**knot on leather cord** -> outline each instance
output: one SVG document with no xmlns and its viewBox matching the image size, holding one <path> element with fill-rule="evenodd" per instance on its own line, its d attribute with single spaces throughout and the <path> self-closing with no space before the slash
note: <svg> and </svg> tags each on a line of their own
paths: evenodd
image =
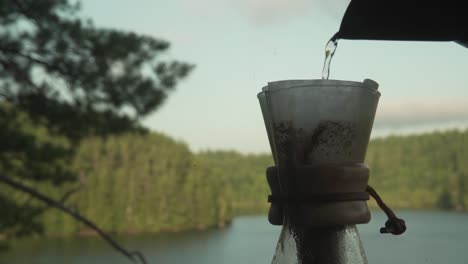
<svg viewBox="0 0 468 264">
<path fill-rule="evenodd" d="M 395 235 L 399 235 L 403 234 L 406 230 L 406 224 L 404 220 L 397 217 L 393 211 L 385 204 L 381 198 L 377 193 L 372 187 L 368 185 L 366 189 L 366 190 L 376 201 L 379 206 L 384 212 L 387 215 L 388 219 L 385 224 L 385 227 L 380 228 L 380 233 L 384 234 L 385 233 L 389 233 Z"/>
<path fill-rule="evenodd" d="M 276 166 L 267 168 L 267 178 L 272 194 L 268 196 L 268 201 L 271 205 L 269 212 L 269 220 L 272 225 L 283 225 L 284 211 L 285 206 L 291 206 L 299 208 L 299 214 L 308 219 L 303 219 L 302 224 L 308 221 L 310 225 L 318 226 L 327 225 L 339 225 L 367 223 L 370 219 L 369 212 L 364 202 L 364 208 L 360 205 L 355 203 L 349 206 L 347 204 L 355 202 L 362 202 L 369 199 L 369 195 L 375 199 L 378 205 L 388 217 L 384 227 L 380 228 L 380 234 L 389 233 L 395 235 L 403 234 L 406 230 L 406 226 L 405 221 L 397 217 L 393 211 L 385 204 L 381 198 L 373 188 L 367 184 L 369 174 L 369 170 L 364 164 L 357 164 L 344 166 L 338 168 L 322 167 L 314 167 L 310 166 L 299 168 L 296 172 L 298 177 L 296 179 L 300 189 L 305 190 L 310 188 L 311 192 L 307 193 L 301 192 L 287 195 L 281 192 L 279 176 Z M 334 212 L 329 218 L 330 209 L 319 211 L 328 205 L 333 206 Z M 323 193 L 323 189 L 333 191 Z"/>
</svg>

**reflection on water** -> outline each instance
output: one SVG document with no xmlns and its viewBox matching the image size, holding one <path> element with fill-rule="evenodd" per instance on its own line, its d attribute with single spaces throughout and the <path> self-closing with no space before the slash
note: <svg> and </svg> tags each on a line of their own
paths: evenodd
<svg viewBox="0 0 468 264">
<path fill-rule="evenodd" d="M 142 250 L 150 263 L 200 263 L 207 264 L 270 263 L 279 234 L 281 228 L 269 225 L 265 216 L 238 217 L 229 228 L 222 230 L 210 230 L 172 234 L 120 237 L 119 240 L 129 248 Z M 369 259 L 369 263 L 387 264 L 394 263 L 409 263 L 414 264 L 425 263 L 468 263 L 468 215 L 442 212 L 425 212 L 403 211 L 398 214 L 407 221 L 408 231 L 402 236 L 382 235 L 377 232 L 386 219 L 383 214 L 374 211 L 371 224 L 359 226 L 364 245 Z M 77 264 L 130 263 L 98 238 L 92 237 L 80 238 L 54 238 L 27 240 L 16 243 L 10 251 L 0 254 L 0 263 L 11 264 L 60 264 L 64 263 Z"/>
</svg>

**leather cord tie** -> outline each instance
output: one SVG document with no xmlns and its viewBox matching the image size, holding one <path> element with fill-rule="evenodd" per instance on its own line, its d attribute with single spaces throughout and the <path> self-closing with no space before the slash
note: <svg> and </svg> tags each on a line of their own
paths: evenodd
<svg viewBox="0 0 468 264">
<path fill-rule="evenodd" d="M 285 196 L 287 195 L 268 195 L 268 203 L 280 203 L 285 204 L 289 203 L 300 204 L 305 204 L 324 203 L 329 202 L 348 201 L 369 200 L 369 192 L 349 192 L 347 193 L 337 193 L 317 195 Z"/>
<path fill-rule="evenodd" d="M 268 197 L 268 202 L 271 203 L 268 215 L 269 222 L 274 225 L 282 225 L 285 217 L 285 207 L 294 210 L 295 218 L 290 220 L 294 224 L 305 227 L 359 224 L 369 223 L 370 219 L 370 213 L 365 202 L 371 195 L 388 218 L 384 227 L 380 228 L 380 233 L 385 234 L 402 235 L 406 230 L 406 224 L 404 220 L 397 217 L 393 211 L 385 204 L 374 188 L 368 185 L 369 169 L 363 164 L 352 164 L 340 166 L 306 166 L 296 167 L 293 174 L 283 174 L 282 179 L 287 183 L 293 176 L 296 184 L 290 192 L 281 190 L 279 169 L 275 166 L 268 167 L 266 173 L 268 184 L 272 193 Z"/>
<path fill-rule="evenodd" d="M 368 185 L 365 192 L 344 193 L 340 193 L 324 195 L 295 196 L 273 195 L 268 195 L 268 203 L 281 203 L 279 204 L 289 203 L 303 204 L 312 203 L 321 203 L 342 201 L 365 200 L 369 200 L 369 195 L 373 197 L 376 201 L 378 205 L 387 216 L 388 220 L 386 221 L 385 226 L 380 229 L 380 233 L 384 234 L 389 233 L 395 235 L 399 235 L 403 234 L 406 230 L 406 224 L 404 220 L 397 217 L 393 211 L 386 205 L 376 191 L 372 187 Z"/>
<path fill-rule="evenodd" d="M 406 230 L 406 225 L 404 220 L 397 217 L 393 211 L 385 204 L 381 198 L 377 193 L 372 187 L 368 185 L 366 189 L 366 190 L 376 201 L 379 206 L 384 212 L 387 215 L 388 219 L 385 224 L 385 227 L 380 228 L 380 233 L 384 234 L 385 233 L 389 233 L 395 235 L 399 235 L 403 234 Z"/>
</svg>

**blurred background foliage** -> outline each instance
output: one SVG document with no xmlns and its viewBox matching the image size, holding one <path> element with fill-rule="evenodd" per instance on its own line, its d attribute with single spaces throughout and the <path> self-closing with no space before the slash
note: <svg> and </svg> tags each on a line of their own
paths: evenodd
<svg viewBox="0 0 468 264">
<path fill-rule="evenodd" d="M 265 177 L 265 168 L 274 164 L 270 154 L 254 155 L 228 151 L 214 151 L 194 152 L 184 143 L 162 134 L 149 131 L 140 125 L 141 118 L 158 109 L 178 83 L 190 74 L 194 65 L 176 60 L 162 59 L 170 46 L 168 42 L 151 37 L 118 30 L 98 28 L 91 21 L 78 17 L 79 6 L 64 0 L 16 0 L 0 2 L 0 172 L 51 196 L 98 224 L 102 229 L 114 233 L 151 233 L 226 226 L 237 215 L 249 213 L 265 213 L 268 207 L 266 200 L 269 192 Z M 437 208 L 465 211 L 468 204 L 468 130 L 437 132 L 422 135 L 398 136 L 371 140 L 366 160 L 372 171 L 371 182 L 388 204 L 398 208 Z M 63 213 L 53 210 L 22 193 L 0 184 L 0 239 L 40 234 L 53 235 L 90 234 L 90 230 Z"/>
<path fill-rule="evenodd" d="M 269 191 L 265 177 L 265 168 L 274 164 L 270 154 L 243 154 L 233 151 L 207 151 L 195 153 L 185 144 L 160 133 L 150 132 L 145 134 L 131 132 L 107 137 L 91 136 L 83 139 L 76 148 L 70 162 L 65 165 L 59 160 L 54 164 L 43 164 L 47 169 L 52 165 L 58 167 L 57 171 L 67 167 L 77 179 L 58 186 L 51 181 L 27 180 L 38 189 L 58 199 L 68 190 L 83 186 L 66 201 L 67 205 L 94 221 L 105 230 L 115 233 L 151 233 L 226 226 L 237 215 L 255 213 L 265 213 L 268 207 L 266 200 Z M 468 192 L 466 185 L 468 178 L 468 164 L 463 161 L 468 159 L 468 130 L 462 131 L 450 131 L 408 136 L 396 136 L 372 140 L 369 146 L 366 162 L 371 168 L 371 185 L 376 188 L 388 204 L 396 208 L 467 210 Z M 11 204 L 24 205 L 20 214 L 11 216 L 24 217 L 37 223 L 29 226 L 53 235 L 86 234 L 90 231 L 70 217 L 56 210 L 30 211 L 24 209 L 42 207 L 29 197 L 2 186 L 2 192 Z M 30 127 L 30 133 L 42 133 L 39 142 L 49 141 L 52 146 L 62 146 L 66 141 L 61 137 L 50 138 L 44 129 L 31 123 L 26 118 L 21 121 L 24 127 Z M 17 163 L 15 170 L 29 170 L 26 163 Z M 3 233 L 18 230 L 4 224 Z M 376 207 L 371 200 L 370 205 Z"/>
</svg>

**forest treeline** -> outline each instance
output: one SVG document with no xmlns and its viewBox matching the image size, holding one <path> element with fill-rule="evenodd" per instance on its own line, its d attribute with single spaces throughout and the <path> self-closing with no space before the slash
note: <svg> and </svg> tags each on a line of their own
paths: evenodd
<svg viewBox="0 0 468 264">
<path fill-rule="evenodd" d="M 96 136 L 83 139 L 76 148 L 71 159 L 52 164 L 35 159 L 33 166 L 43 173 L 53 170 L 73 171 L 78 179 L 58 185 L 53 182 L 29 181 L 25 179 L 23 183 L 32 185 L 41 191 L 57 199 L 69 192 L 65 204 L 98 224 L 102 229 L 115 233 L 151 233 L 226 226 L 236 215 L 247 213 L 265 213 L 268 207 L 266 199 L 269 191 L 265 178 L 265 168 L 273 164 L 271 155 L 242 154 L 234 151 L 214 151 L 192 152 L 187 144 L 157 132 L 143 133 L 135 132 L 103 137 Z M 371 183 L 389 205 L 396 208 L 431 208 L 466 210 L 468 203 L 468 130 L 462 131 L 453 130 L 419 135 L 395 136 L 372 140 L 368 149 L 366 162 L 371 169 Z M 53 209 L 38 210 L 40 226 L 45 234 L 58 235 L 86 234 L 91 232 L 81 224 L 63 213 Z M 19 130 L 33 138 L 37 147 L 69 146 L 65 138 L 51 136 L 47 129 L 20 115 Z M 2 152 L 2 170 L 18 176 L 27 164 L 17 156 L 22 154 Z M 41 205 L 26 194 L 20 193 L 5 186 L 0 186 L 1 193 L 11 201 L 26 208 L 35 208 Z M 8 213 L 8 203 L 1 207 Z"/>
</svg>

